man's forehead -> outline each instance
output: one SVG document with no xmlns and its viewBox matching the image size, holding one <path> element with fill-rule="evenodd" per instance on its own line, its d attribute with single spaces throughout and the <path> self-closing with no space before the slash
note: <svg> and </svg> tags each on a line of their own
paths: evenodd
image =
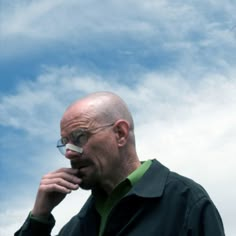
<svg viewBox="0 0 236 236">
<path fill-rule="evenodd" d="M 65 112 L 61 120 L 60 127 L 61 125 L 61 131 L 66 131 L 64 132 L 70 131 L 70 132 L 76 129 L 83 128 L 91 128 L 89 127 L 94 125 L 93 124 L 95 121 L 92 114 L 88 110 L 84 110 L 70 109 Z"/>
<path fill-rule="evenodd" d="M 73 123 L 78 124 L 82 123 L 83 124 L 87 124 L 91 120 L 89 116 L 85 114 L 86 115 L 84 115 L 80 113 L 66 113 L 68 114 L 64 114 L 62 118 L 61 123 L 62 124 L 68 125 Z"/>
</svg>

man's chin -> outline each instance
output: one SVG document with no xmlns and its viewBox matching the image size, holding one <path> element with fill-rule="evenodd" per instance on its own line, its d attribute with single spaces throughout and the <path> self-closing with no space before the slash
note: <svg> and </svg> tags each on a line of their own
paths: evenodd
<svg viewBox="0 0 236 236">
<path fill-rule="evenodd" d="M 90 183 L 85 180 L 82 179 L 82 182 L 80 184 L 80 188 L 84 190 L 89 190 L 93 189 L 94 185 Z"/>
</svg>

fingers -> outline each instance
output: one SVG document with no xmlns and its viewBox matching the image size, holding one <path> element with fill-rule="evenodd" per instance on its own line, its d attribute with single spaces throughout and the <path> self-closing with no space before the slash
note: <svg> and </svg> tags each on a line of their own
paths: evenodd
<svg viewBox="0 0 236 236">
<path fill-rule="evenodd" d="M 42 177 L 38 191 L 34 206 L 32 212 L 33 215 L 38 216 L 42 216 L 49 215 L 52 210 L 56 206 L 65 198 L 67 194 L 74 190 L 78 189 L 81 182 L 81 179 L 76 176 L 78 174 L 78 170 L 77 169 L 67 168 L 62 168 L 58 170 L 50 173 L 49 173 Z"/>
<path fill-rule="evenodd" d="M 77 169 L 67 168 L 63 168 L 58 170 L 54 172 L 52 172 L 50 173 L 45 175 L 42 179 L 49 179 L 47 180 L 52 179 L 61 178 L 70 182 L 77 184 L 81 183 L 81 179 L 80 179 L 75 175 L 79 172 L 78 171 Z"/>
<path fill-rule="evenodd" d="M 40 183 L 40 190 L 44 192 L 57 192 L 67 194 L 71 192 L 73 190 L 77 190 L 79 187 L 80 182 L 81 184 L 81 179 L 80 179 L 74 175 L 78 173 L 78 170 L 69 168 L 63 168 L 53 172 L 52 172 L 44 176 L 43 177 Z"/>
<path fill-rule="evenodd" d="M 57 179 L 53 179 L 47 180 L 49 179 L 42 180 L 40 184 L 40 188 L 46 192 L 54 192 L 69 193 L 73 190 L 77 190 L 79 188 L 79 184 L 75 184 L 59 178 L 55 178 Z"/>
</svg>

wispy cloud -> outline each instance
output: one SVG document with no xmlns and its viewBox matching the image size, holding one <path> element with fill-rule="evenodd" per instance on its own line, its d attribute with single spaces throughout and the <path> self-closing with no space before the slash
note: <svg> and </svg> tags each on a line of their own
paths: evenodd
<svg viewBox="0 0 236 236">
<path fill-rule="evenodd" d="M 211 1 L 201 1 L 195 4 L 181 1 L 176 2 L 162 1 L 124 1 L 105 1 L 101 3 L 94 1 L 61 1 L 17 1 L 3 5 L 2 15 L 2 51 L 7 58 L 19 54 L 48 52 L 48 47 L 58 47 L 69 44 L 78 57 L 82 55 L 78 52 L 94 53 L 102 49 L 109 52 L 110 59 L 120 57 L 148 66 L 144 62 L 151 58 L 160 62 L 159 55 L 163 61 L 165 56 L 175 54 L 179 61 L 179 70 L 183 70 L 186 62 L 189 66 L 193 63 L 203 66 L 207 63 L 217 66 L 223 67 L 230 62 L 235 61 L 235 55 L 232 51 L 235 47 L 236 37 L 233 28 L 236 23 L 235 11 L 236 7 L 230 0 L 223 3 L 215 3 Z M 214 53 L 215 57 L 210 56 Z M 227 48 L 232 50 L 224 50 Z"/>
</svg>

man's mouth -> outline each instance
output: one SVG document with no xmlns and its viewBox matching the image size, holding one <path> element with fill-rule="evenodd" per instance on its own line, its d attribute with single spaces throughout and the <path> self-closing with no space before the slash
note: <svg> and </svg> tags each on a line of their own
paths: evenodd
<svg viewBox="0 0 236 236">
<path fill-rule="evenodd" d="M 81 170 L 82 169 L 88 166 L 89 165 L 87 165 L 83 163 L 80 162 L 82 161 L 71 161 L 70 163 L 72 168 L 75 169 Z"/>
</svg>

